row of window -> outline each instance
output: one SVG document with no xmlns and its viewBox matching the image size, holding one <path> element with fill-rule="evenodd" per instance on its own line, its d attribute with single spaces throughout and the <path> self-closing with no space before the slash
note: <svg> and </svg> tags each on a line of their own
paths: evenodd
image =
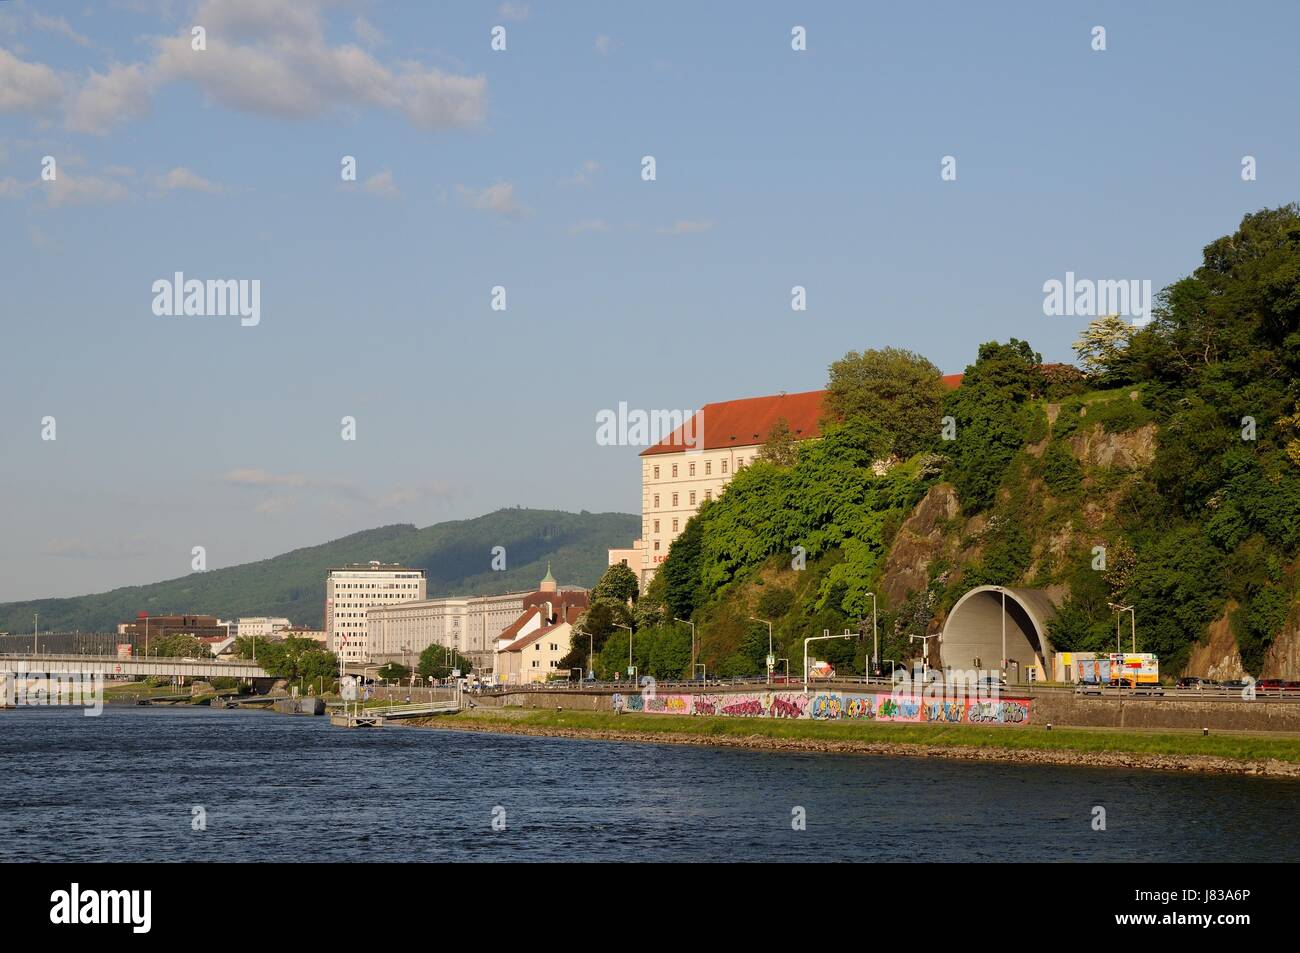
<svg viewBox="0 0 1300 953">
<path fill-rule="evenodd" d="M 729 471 L 729 461 L 725 458 L 720 461 L 720 475 L 727 475 Z M 661 480 L 661 465 L 654 465 L 652 469 L 652 479 L 656 481 Z M 679 478 L 679 464 L 673 463 L 670 468 L 670 478 Z M 704 465 L 704 476 L 712 476 L 712 461 L 705 460 Z M 688 465 L 688 477 L 695 477 L 697 464 L 691 461 Z M 741 455 L 737 460 L 737 470 L 745 465 L 745 458 Z"/>
<path fill-rule="evenodd" d="M 695 508 L 697 501 L 697 496 L 696 491 L 690 491 L 688 495 L 688 505 Z M 675 492 L 671 494 L 671 507 L 676 509 L 679 505 L 679 493 Z M 660 494 L 653 494 L 653 508 L 657 509 L 660 508 Z M 704 500 L 712 500 L 712 489 L 704 491 Z"/>
</svg>

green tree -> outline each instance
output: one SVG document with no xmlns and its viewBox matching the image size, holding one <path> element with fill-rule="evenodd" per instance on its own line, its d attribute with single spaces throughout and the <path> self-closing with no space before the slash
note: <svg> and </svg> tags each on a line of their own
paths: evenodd
<svg viewBox="0 0 1300 953">
<path fill-rule="evenodd" d="M 611 599 L 625 603 L 635 600 L 639 593 L 639 586 L 636 574 L 625 564 L 620 562 L 609 566 L 591 593 L 592 599 Z"/>
<path fill-rule="evenodd" d="M 939 429 L 945 393 L 941 373 L 929 360 L 910 351 L 888 347 L 880 350 L 852 351 L 830 365 L 825 406 L 836 419 L 843 420 L 856 416 L 864 416 L 877 422 L 888 436 L 890 451 L 904 459 L 932 445 Z"/>
<path fill-rule="evenodd" d="M 798 457 L 798 442 L 786 419 L 782 417 L 775 422 L 756 458 L 782 468 L 793 466 Z"/>
<path fill-rule="evenodd" d="M 450 677 L 452 671 L 458 669 L 462 675 L 468 675 L 473 669 L 471 660 L 457 652 L 440 645 L 434 644 L 425 648 L 420 654 L 416 669 L 417 673 L 426 678 L 444 679 Z"/>
<path fill-rule="evenodd" d="M 1132 371 L 1128 348 L 1135 330 L 1134 326 L 1117 315 L 1113 314 L 1098 318 L 1089 323 L 1073 346 L 1080 363 L 1088 373 L 1106 384 L 1113 384 L 1129 379 Z"/>
</svg>

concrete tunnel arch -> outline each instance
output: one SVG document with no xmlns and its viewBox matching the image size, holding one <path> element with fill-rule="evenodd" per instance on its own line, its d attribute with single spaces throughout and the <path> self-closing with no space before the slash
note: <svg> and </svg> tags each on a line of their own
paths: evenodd
<svg viewBox="0 0 1300 953">
<path fill-rule="evenodd" d="M 1054 651 L 1048 633 L 1048 624 L 1056 615 L 1057 603 L 1047 591 L 986 585 L 972 588 L 959 599 L 947 616 L 940 641 L 940 657 L 943 668 L 997 670 L 1002 664 L 1002 640 L 1004 604 L 1006 620 L 1006 675 L 1009 683 L 1027 681 L 1029 668 L 1036 668 L 1036 678 L 1051 678 Z"/>
</svg>

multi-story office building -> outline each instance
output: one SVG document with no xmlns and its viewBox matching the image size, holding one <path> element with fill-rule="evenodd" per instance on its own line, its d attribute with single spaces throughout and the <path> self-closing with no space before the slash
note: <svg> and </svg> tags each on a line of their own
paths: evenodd
<svg viewBox="0 0 1300 953">
<path fill-rule="evenodd" d="M 370 657 L 367 620 L 367 612 L 371 609 L 424 599 L 426 595 L 426 574 L 424 570 L 372 561 L 366 564 L 353 564 L 328 571 L 326 585 L 325 620 L 326 645 L 346 662 L 368 661 Z"/>
</svg>

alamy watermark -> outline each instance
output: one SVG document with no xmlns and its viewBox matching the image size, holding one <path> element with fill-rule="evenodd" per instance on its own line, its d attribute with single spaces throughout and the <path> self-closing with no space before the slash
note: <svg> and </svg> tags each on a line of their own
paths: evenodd
<svg viewBox="0 0 1300 953">
<path fill-rule="evenodd" d="M 600 446 L 650 446 L 662 443 L 692 451 L 703 449 L 703 415 L 690 410 L 648 410 L 628 407 L 627 402 L 619 402 L 617 409 L 602 409 L 596 413 L 596 443 Z"/>
<path fill-rule="evenodd" d="M 0 671 L 0 699 L 5 707 L 64 706 L 76 706 L 84 708 L 84 716 L 93 717 L 102 714 L 104 702 L 104 676 L 102 672 L 79 673 L 50 673 L 21 671 Z"/>
<path fill-rule="evenodd" d="M 1075 316 L 1098 317 L 1109 315 L 1119 315 L 1132 318 L 1135 324 L 1142 324 L 1150 319 L 1152 306 L 1152 282 L 1148 279 L 1095 280 L 1089 279 L 1077 279 L 1073 271 L 1066 271 L 1065 280 L 1050 279 L 1042 285 L 1044 296 L 1043 311 L 1046 316 Z"/>
<path fill-rule="evenodd" d="M 159 279 L 153 282 L 152 289 L 154 296 L 152 309 L 155 316 L 239 316 L 243 327 L 257 326 L 260 322 L 260 279 L 186 279 L 182 272 L 175 272 L 173 279 Z"/>
</svg>

